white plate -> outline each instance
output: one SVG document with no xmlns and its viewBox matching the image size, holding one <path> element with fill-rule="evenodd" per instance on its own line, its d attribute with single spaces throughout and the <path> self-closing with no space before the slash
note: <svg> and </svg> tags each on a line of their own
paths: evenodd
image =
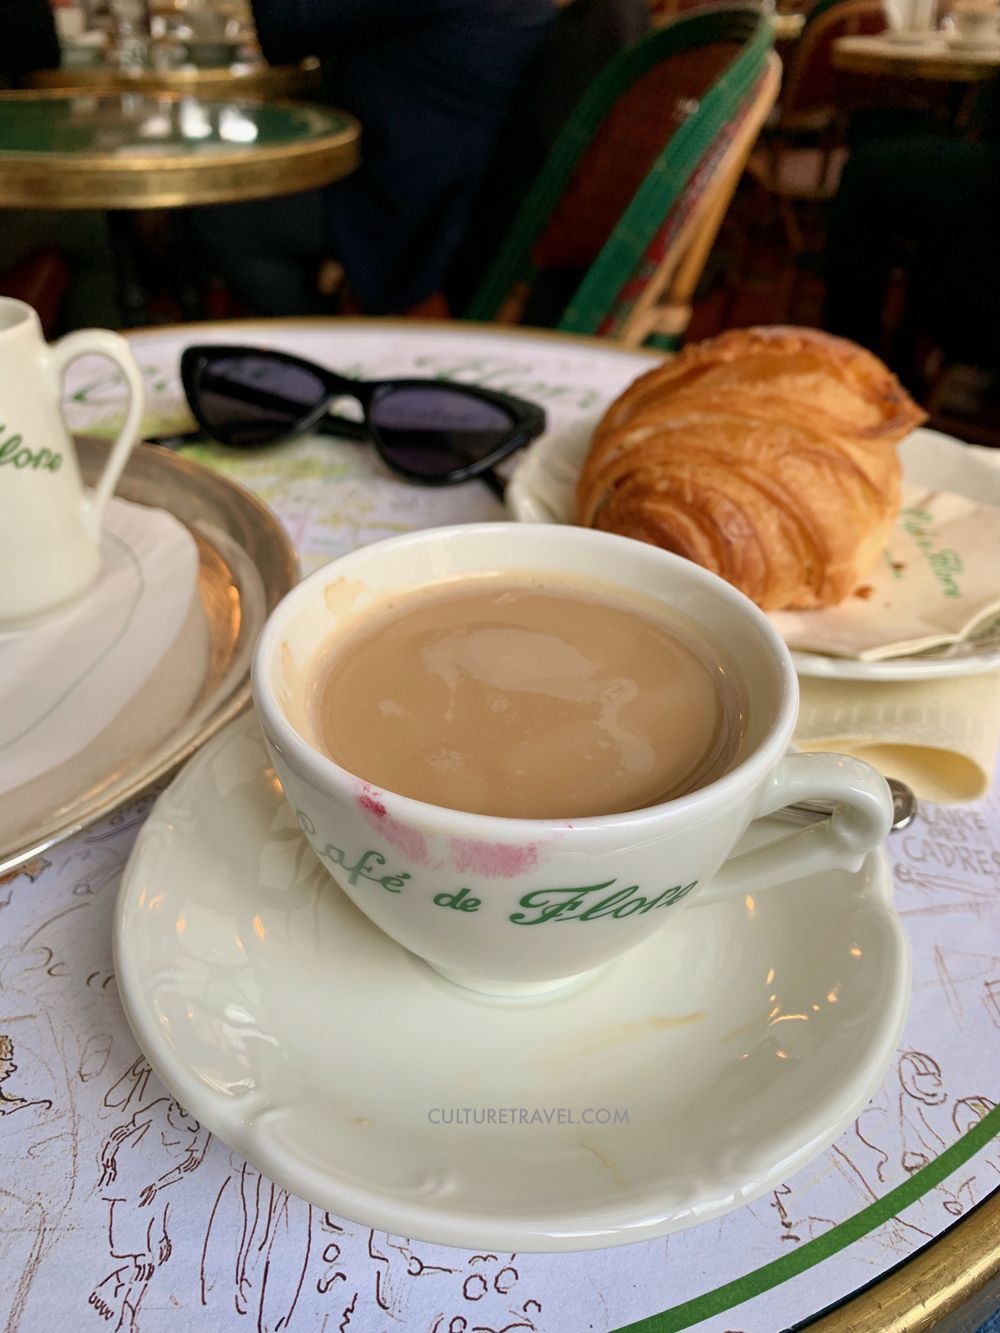
<svg viewBox="0 0 1000 1333">
<path fill-rule="evenodd" d="M 507 487 L 507 505 L 514 518 L 530 522 L 571 522 L 576 481 L 600 412 L 567 428 L 546 434 L 528 450 Z M 798 651 L 791 654 L 800 675 L 877 681 L 922 679 L 973 674 L 1000 667 L 1000 618 L 983 625 L 974 637 L 957 644 L 906 657 L 868 662 Z M 967 444 L 937 431 L 921 428 L 911 433 L 899 446 L 904 478 L 911 484 L 952 491 L 1000 507 L 1000 452 Z"/>
<path fill-rule="evenodd" d="M 325 1210 L 398 1234 L 444 1244 L 520 1251 L 585 1249 L 650 1238 L 720 1215 L 785 1180 L 843 1132 L 878 1087 L 902 1031 L 910 985 L 909 945 L 890 903 L 890 877 L 883 853 L 870 855 L 861 873 L 818 876 L 761 895 L 688 910 L 662 932 L 575 988 L 541 1000 L 497 1000 L 454 988 L 372 926 L 335 887 L 308 848 L 282 795 L 253 718 L 247 715 L 206 746 L 160 799 L 140 835 L 122 881 L 115 922 L 116 977 L 130 1025 L 160 1078 L 190 1111 L 264 1173 Z M 439 1124 L 454 1108 L 535 1115 L 547 1123 Z M 583 1123 L 587 1113 L 627 1113 L 628 1123 Z"/>
</svg>

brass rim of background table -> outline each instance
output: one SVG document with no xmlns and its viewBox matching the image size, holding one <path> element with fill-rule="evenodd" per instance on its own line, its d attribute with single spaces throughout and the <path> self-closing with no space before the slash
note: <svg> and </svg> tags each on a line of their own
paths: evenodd
<svg viewBox="0 0 1000 1333">
<path fill-rule="evenodd" d="M 315 88 L 319 82 L 319 62 L 311 58 L 297 66 L 242 65 L 214 68 L 197 68 L 187 67 L 163 70 L 147 69 L 129 72 L 105 65 L 94 67 L 37 71 L 28 77 L 31 88 L 53 91 L 165 92 L 188 93 L 202 96 L 227 95 L 250 96 L 291 96 Z"/>
<path fill-rule="evenodd" d="M 295 193 L 325 185 L 350 173 L 358 166 L 360 129 L 353 117 L 339 112 L 344 129 L 303 142 L 248 149 L 242 148 L 201 158 L 184 153 L 119 156 L 112 153 L 0 153 L 0 207 L 64 208 L 136 210 L 233 202 Z M 67 93 L 0 94 L 0 100 L 58 98 Z M 295 103 L 268 102 L 269 110 L 286 105 L 292 112 L 302 112 Z M 178 94 L 160 94 L 155 96 L 180 102 Z M 241 101 L 234 99 L 225 104 L 239 107 Z"/>
<path fill-rule="evenodd" d="M 944 45 L 939 52 L 892 46 L 886 41 L 881 49 L 860 49 L 854 46 L 841 46 L 840 41 L 833 45 L 831 60 L 836 69 L 857 74 L 952 83 L 973 83 L 987 80 L 995 76 L 1000 65 L 1000 52 L 991 60 L 967 59 Z M 853 39 L 840 39 L 849 42 Z"/>
</svg>

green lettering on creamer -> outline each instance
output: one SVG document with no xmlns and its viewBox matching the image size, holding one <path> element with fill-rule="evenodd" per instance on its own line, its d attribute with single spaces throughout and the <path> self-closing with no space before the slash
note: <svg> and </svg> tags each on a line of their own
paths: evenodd
<svg viewBox="0 0 1000 1333">
<path fill-rule="evenodd" d="M 0 467 L 11 466 L 17 470 L 26 470 L 57 472 L 62 465 L 62 455 L 44 447 L 34 450 L 23 443 L 22 435 L 16 433 L 2 439 L 6 425 L 0 425 Z"/>
</svg>

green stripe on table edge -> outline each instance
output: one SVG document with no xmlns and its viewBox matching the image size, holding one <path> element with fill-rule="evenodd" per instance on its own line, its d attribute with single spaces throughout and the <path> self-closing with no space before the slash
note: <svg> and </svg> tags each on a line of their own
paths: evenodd
<svg viewBox="0 0 1000 1333">
<path fill-rule="evenodd" d="M 616 1333 L 678 1333 L 712 1316 L 726 1311 L 775 1287 L 830 1257 L 885 1223 L 933 1189 L 989 1142 L 1000 1130 L 1000 1106 L 996 1106 L 976 1125 L 932 1162 L 913 1174 L 883 1197 L 825 1233 L 777 1259 L 713 1290 L 619 1329 Z"/>
</svg>

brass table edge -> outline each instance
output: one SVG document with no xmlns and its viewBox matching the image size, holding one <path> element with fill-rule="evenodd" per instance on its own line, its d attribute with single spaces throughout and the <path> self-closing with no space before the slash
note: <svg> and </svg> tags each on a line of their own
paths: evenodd
<svg viewBox="0 0 1000 1333">
<path fill-rule="evenodd" d="M 0 169 L 14 173 L 33 169 L 58 170 L 62 173 L 80 175 L 98 170 L 104 173 L 115 172 L 125 175 L 154 171 L 163 168 L 210 171 L 221 162 L 230 167 L 267 162 L 271 165 L 293 158 L 309 157 L 315 153 L 351 147 L 360 136 L 359 125 L 355 122 L 342 129 L 313 138 L 307 142 L 249 150 L 242 147 L 214 158 L 206 155 L 200 158 L 183 153 L 172 156 L 158 154 L 142 157 L 135 153 L 123 158 L 113 153 L 42 153 L 17 150 L 0 150 Z"/>
<path fill-rule="evenodd" d="M 1000 1274 L 1000 1186 L 979 1207 L 976 1212 L 927 1245 L 890 1275 L 876 1280 L 873 1286 L 828 1314 L 808 1324 L 809 1333 L 909 1333 L 926 1333 Z"/>
</svg>

